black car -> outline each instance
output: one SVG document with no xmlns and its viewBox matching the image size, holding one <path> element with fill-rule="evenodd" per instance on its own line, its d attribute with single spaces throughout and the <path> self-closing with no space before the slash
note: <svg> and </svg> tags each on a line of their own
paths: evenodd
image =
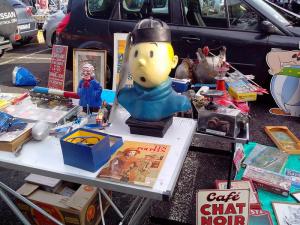
<svg viewBox="0 0 300 225">
<path fill-rule="evenodd" d="M 38 31 L 36 23 L 32 16 L 32 8 L 26 5 L 21 1 L 17 0 L 7 0 L 7 1 L 14 9 L 16 13 L 17 17 L 17 31 L 16 33 L 18 37 L 17 40 L 12 40 L 13 43 L 19 43 L 26 44 L 30 42 L 31 40 L 37 36 Z"/>
<path fill-rule="evenodd" d="M 108 64 L 112 69 L 113 59 L 113 33 L 131 32 L 137 21 L 150 16 L 160 19 L 168 23 L 172 31 L 172 44 L 177 55 L 181 58 L 188 57 L 195 58 L 196 49 L 206 45 L 213 49 L 217 49 L 221 46 L 227 46 L 227 61 L 244 73 L 256 75 L 256 79 L 261 85 L 265 84 L 269 77 L 265 58 L 267 53 L 273 48 L 292 49 L 299 49 L 300 33 L 300 17 L 270 2 L 261 0 L 177 0 L 69 0 L 68 13 L 57 30 L 61 44 L 69 46 L 69 60 L 72 61 L 72 48 L 104 49 L 108 51 Z"/>
</svg>

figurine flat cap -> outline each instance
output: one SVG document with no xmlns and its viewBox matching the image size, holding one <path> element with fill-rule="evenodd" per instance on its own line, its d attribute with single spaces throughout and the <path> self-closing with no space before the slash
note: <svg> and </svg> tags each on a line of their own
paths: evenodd
<svg viewBox="0 0 300 225">
<path fill-rule="evenodd" d="M 171 42 L 171 33 L 168 25 L 164 22 L 158 19 L 149 18 L 145 19 L 144 19 L 137 23 L 132 33 L 132 40 L 133 44 L 136 44 L 146 42 Z"/>
</svg>

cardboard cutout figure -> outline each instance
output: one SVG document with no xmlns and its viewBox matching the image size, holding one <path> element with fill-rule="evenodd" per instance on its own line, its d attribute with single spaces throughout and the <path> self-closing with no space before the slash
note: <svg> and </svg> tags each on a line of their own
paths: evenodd
<svg viewBox="0 0 300 225">
<path fill-rule="evenodd" d="M 270 68 L 269 73 L 273 76 L 271 80 L 270 89 L 272 95 L 275 101 L 279 108 L 270 109 L 270 113 L 277 115 L 293 116 L 300 117 L 300 55 L 300 51 L 289 51 L 277 49 L 273 49 L 267 54 L 266 59 L 267 63 Z"/>
<path fill-rule="evenodd" d="M 172 89 L 169 75 L 172 69 L 175 68 L 178 62 L 178 57 L 174 55 L 174 51 L 171 45 L 171 33 L 167 24 L 159 20 L 149 18 L 151 19 L 144 19 L 137 24 L 132 33 L 132 45 L 130 48 L 128 61 L 130 73 L 132 74 L 134 82 L 133 87 L 126 87 L 120 90 L 118 94 L 118 101 L 131 115 L 136 120 L 149 122 L 156 121 L 160 121 L 173 115 L 174 113 L 187 111 L 192 108 L 190 101 L 184 96 L 179 95 Z"/>
</svg>

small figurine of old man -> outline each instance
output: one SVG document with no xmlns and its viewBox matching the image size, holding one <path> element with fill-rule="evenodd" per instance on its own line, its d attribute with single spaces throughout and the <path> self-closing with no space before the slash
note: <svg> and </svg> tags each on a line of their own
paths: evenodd
<svg viewBox="0 0 300 225">
<path fill-rule="evenodd" d="M 102 91 L 102 88 L 99 83 L 95 78 L 94 70 L 94 66 L 92 64 L 88 63 L 84 63 L 81 69 L 81 76 L 82 78 L 79 83 L 77 93 L 79 95 L 80 99 L 79 104 L 84 108 L 82 109 L 86 112 L 98 112 L 99 109 L 102 103 L 101 95 Z"/>
</svg>

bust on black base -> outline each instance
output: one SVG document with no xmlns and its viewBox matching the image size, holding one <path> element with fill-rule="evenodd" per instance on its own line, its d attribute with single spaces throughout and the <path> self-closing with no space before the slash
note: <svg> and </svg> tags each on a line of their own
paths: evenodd
<svg viewBox="0 0 300 225">
<path fill-rule="evenodd" d="M 132 74 L 134 82 L 133 87 L 126 87 L 120 90 L 117 97 L 120 104 L 129 112 L 131 116 L 126 122 L 130 127 L 131 133 L 162 137 L 172 123 L 172 118 L 174 113 L 187 111 L 191 109 L 191 104 L 187 97 L 178 94 L 172 89 L 171 82 L 169 75 L 172 69 L 175 68 L 178 62 L 178 57 L 174 55 L 174 51 L 171 45 L 171 34 L 167 24 L 159 20 L 149 18 L 140 21 L 135 27 L 132 33 L 132 45 L 129 49 L 129 56 L 128 61 L 130 73 Z"/>
</svg>

